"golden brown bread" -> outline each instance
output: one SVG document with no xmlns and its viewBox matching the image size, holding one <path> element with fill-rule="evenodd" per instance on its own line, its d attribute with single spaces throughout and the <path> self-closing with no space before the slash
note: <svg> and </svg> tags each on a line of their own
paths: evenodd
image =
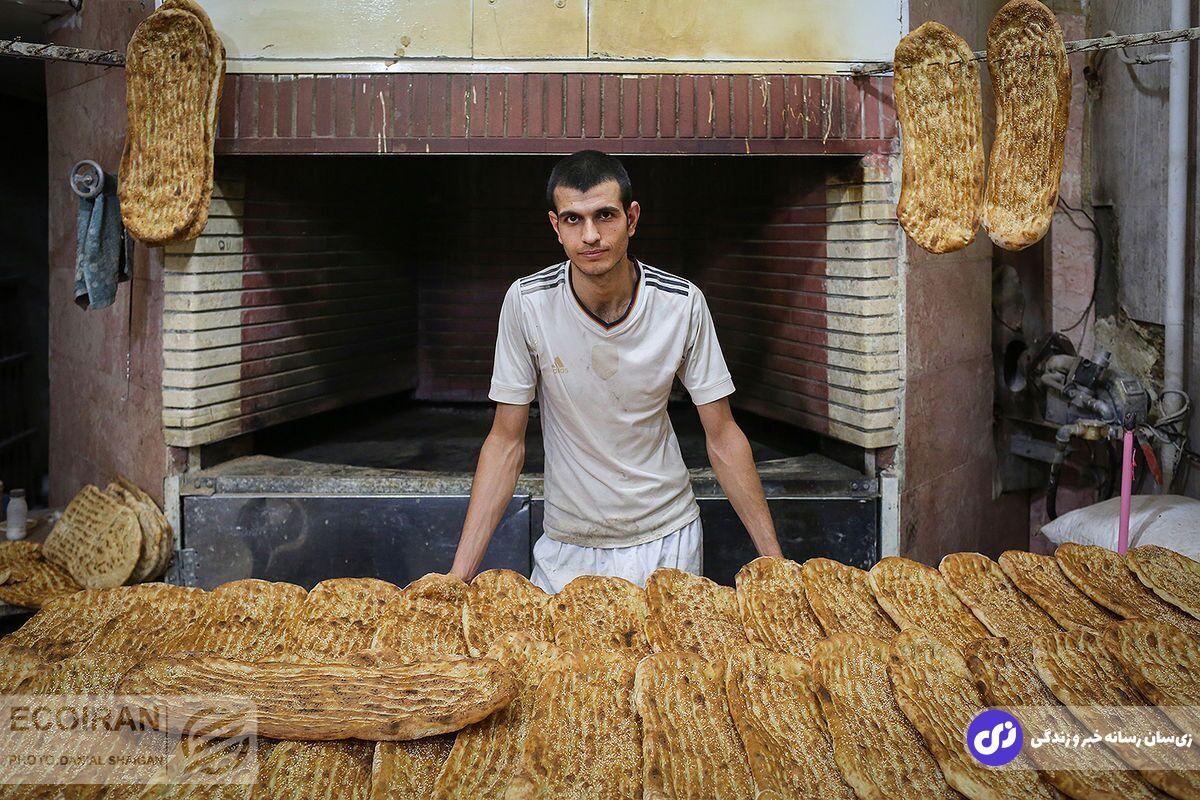
<svg viewBox="0 0 1200 800">
<path fill-rule="evenodd" d="M 370 648 L 374 639 L 378 623 L 387 605 L 401 596 L 400 588 L 387 582 L 371 578 L 339 578 L 322 581 L 315 585 L 265 657 L 274 660 L 294 659 L 301 661 L 335 660 L 348 654 Z"/>
<path fill-rule="evenodd" d="M 430 797 L 437 778 L 451 751 L 456 737 L 452 733 L 409 741 L 376 743 L 371 775 L 371 800 L 426 800 Z"/>
<path fill-rule="evenodd" d="M 996 127 L 991 151 L 982 221 L 994 244 L 1009 250 L 1019 250 L 1038 242 L 1046 234 L 1057 202 L 1063 164 L 1071 94 L 1071 73 L 1062 32 L 1055 15 L 1038 0 L 1011 0 L 998 11 L 988 30 L 987 57 L 995 101 Z"/>
<path fill-rule="evenodd" d="M 1184 611 L 1196 619 L 1200 619 L 1200 563 L 1180 553 L 1155 545 L 1144 545 L 1129 550 L 1126 557 L 1126 563 L 1142 583 L 1160 598 Z"/>
<path fill-rule="evenodd" d="M 999 556 L 998 561 L 1001 568 L 1019 590 L 1032 600 L 1065 629 L 1086 628 L 1100 629 L 1117 617 L 1101 606 L 1094 603 L 1068 579 L 1054 557 L 1022 551 L 1006 551 Z"/>
<path fill-rule="evenodd" d="M 1124 618 L 1142 618 L 1161 621 L 1174 625 L 1192 636 L 1200 636 L 1200 621 L 1161 599 L 1138 581 L 1122 556 L 1115 552 L 1099 546 L 1065 543 L 1056 548 L 1055 557 L 1066 576 L 1085 594 L 1095 602 L 1109 609 Z"/>
<path fill-rule="evenodd" d="M 751 648 L 729 657 L 726 675 L 726 689 L 732 717 L 746 751 L 752 775 L 762 798 L 764 791 L 781 800 L 801 800 L 805 798 L 853 799 L 854 793 L 842 777 L 833 756 L 832 746 L 810 669 L 806 661 L 790 655 Z"/>
<path fill-rule="evenodd" d="M 469 584 L 463 614 L 463 627 L 471 655 L 480 655 L 489 649 L 493 643 L 510 633 L 524 632 L 538 641 L 552 641 L 548 604 L 550 596 L 519 573 L 509 570 L 498 569 L 481 572 Z"/>
<path fill-rule="evenodd" d="M 520 763 L 504 795 L 505 800 L 640 800 L 643 796 L 642 775 L 641 732 L 632 701 L 633 684 L 639 655 L 623 647 L 607 652 L 594 650 L 574 652 L 564 657 L 562 667 L 551 672 L 538 689 L 533 705 Z"/>
<path fill-rule="evenodd" d="M 644 655 L 650 650 L 645 631 L 647 612 L 646 592 L 634 583 L 618 577 L 588 575 L 575 578 L 551 598 L 549 606 L 554 640 L 560 647 L 571 649 L 627 649 Z"/>
<path fill-rule="evenodd" d="M 565 652 L 552 643 L 533 639 L 529 634 L 519 631 L 504 635 L 493 643 L 486 655 L 501 663 L 515 675 L 517 682 L 517 696 L 503 710 L 459 732 L 451 752 L 438 777 L 431 797 L 435 800 L 500 800 L 520 764 L 526 735 L 529 729 L 535 698 L 546 675 L 561 665 Z"/>
<path fill-rule="evenodd" d="M 126 49 L 126 93 L 128 128 L 120 167 L 119 194 L 123 222 L 132 236 L 150 245 L 161 245 L 182 240 L 206 209 L 206 191 L 211 192 L 212 173 L 206 129 L 211 127 L 214 84 L 211 45 L 202 20 L 188 10 L 167 7 L 150 14 L 136 29 Z"/>
<path fill-rule="evenodd" d="M 728 653 L 744 649 L 749 643 L 740 618 L 735 590 L 726 586 L 720 586 L 708 579 L 671 568 L 659 568 L 652 573 L 646 584 L 648 607 L 646 630 L 648 641 L 655 652 L 678 650 L 690 651 L 711 659 L 723 658 Z"/>
<path fill-rule="evenodd" d="M 1051 721 L 1063 735 L 1085 738 L 1092 733 L 1084 729 L 1049 690 L 1038 676 L 1032 661 L 1033 639 L 1014 642 L 1001 638 L 990 638 L 972 643 L 965 653 L 967 664 L 980 689 L 985 702 L 993 707 L 1005 707 L 1017 717 L 1025 731 L 1043 730 Z M 1088 757 L 1092 768 L 1085 770 L 1052 768 L 1059 765 L 1039 749 L 1029 748 L 1029 756 L 1040 767 L 1043 779 L 1069 797 L 1079 800 L 1147 800 L 1166 797 L 1142 779 L 1138 773 L 1130 770 L 1106 748 L 1093 748 Z"/>
<path fill-rule="evenodd" d="M 956 553 L 945 556 L 939 564 L 939 570 L 951 589 L 976 617 L 993 635 L 1018 640 L 1061 630 L 1054 620 L 1015 586 L 996 563 L 980 553 Z"/>
<path fill-rule="evenodd" d="M 142 535 L 137 516 L 131 509 L 89 483 L 72 499 L 48 536 L 42 549 L 43 556 L 66 570 L 84 588 L 107 588 L 119 586 L 128 580 L 138 560 L 141 546 Z"/>
<path fill-rule="evenodd" d="M 736 594 L 739 613 L 749 642 L 777 652 L 788 653 L 801 658 L 809 658 L 814 645 L 825 635 L 805 595 L 801 565 L 787 559 L 775 557 L 759 557 L 744 565 L 735 576 Z"/>
<path fill-rule="evenodd" d="M 466 659 L 404 663 L 397 661 L 377 668 L 351 664 L 257 663 L 205 656 L 151 658 L 137 665 L 125 676 L 119 688 L 121 693 L 165 698 L 166 718 L 173 732 L 186 732 L 191 717 L 210 707 L 214 698 L 233 697 L 250 702 L 259 735 L 274 739 L 320 741 L 356 738 L 371 741 L 409 740 L 456 731 L 506 706 L 517 692 L 514 678 L 495 661 Z"/>
<path fill-rule="evenodd" d="M 1102 642 L 1110 654 L 1119 662 L 1128 678 L 1148 700 L 1158 706 L 1183 731 L 1200 731 L 1200 642 L 1173 626 L 1162 622 L 1135 619 L 1112 623 L 1102 634 Z"/>
<path fill-rule="evenodd" d="M 203 609 L 175 646 L 181 650 L 249 661 L 266 660 L 272 652 L 276 652 L 279 640 L 278 633 L 297 615 L 306 595 L 302 587 L 288 583 L 246 579 L 222 584 L 210 593 Z"/>
<path fill-rule="evenodd" d="M 1032 659 L 1038 675 L 1050 690 L 1086 728 L 1103 733 L 1120 730 L 1127 735 L 1141 736 L 1151 728 L 1170 736 L 1176 733 L 1172 724 L 1159 710 L 1152 707 L 1129 680 L 1119 663 L 1104 646 L 1098 633 L 1084 629 L 1042 636 L 1033 640 Z M 1187 762 L 1171 747 L 1141 748 L 1133 745 L 1106 741 L 1109 748 L 1124 762 L 1138 771 L 1147 782 L 1173 796 L 1185 800 L 1200 798 L 1200 771 L 1189 771 Z"/>
<path fill-rule="evenodd" d="M 843 632 L 857 633 L 888 641 L 900 631 L 876 601 L 870 587 L 867 571 L 826 558 L 812 558 L 803 563 L 802 572 L 805 594 L 816 617 L 827 635 Z"/>
<path fill-rule="evenodd" d="M 887 557 L 876 563 L 868 573 L 869 583 L 877 601 L 902 631 L 915 627 L 923 629 L 960 649 L 972 642 L 989 634 L 947 585 L 939 572 L 923 564 L 902 557 Z"/>
<path fill-rule="evenodd" d="M 11 560 L 1 568 L 8 576 L 0 588 L 0 601 L 12 605 L 39 609 L 51 600 L 78 592 L 83 589 L 65 569 L 34 553 L 25 558 Z"/>
<path fill-rule="evenodd" d="M 850 633 L 838 633 L 820 642 L 814 650 L 811 666 L 833 746 L 834 758 L 844 778 L 861 800 L 928 800 L 935 797 L 950 800 L 959 796 L 947 783 L 920 735 L 897 706 L 887 671 L 889 645 L 881 640 Z"/>
<path fill-rule="evenodd" d="M 962 656 L 956 649 L 918 629 L 902 631 L 891 643 L 888 670 L 897 704 L 906 717 L 920 733 L 950 786 L 974 800 L 1022 800 L 1029 797 L 1051 800 L 1058 795 L 1041 781 L 1024 756 L 1019 755 L 1011 769 L 993 769 L 980 763 L 968 749 L 965 734 L 973 719 L 986 708 Z"/>
<path fill-rule="evenodd" d="M 251 795 L 251 800 L 368 800 L 371 784 L 372 748 L 370 744 L 361 742 L 306 742 L 284 741 L 274 745 L 262 763 L 258 773 L 258 779 Z"/>
<path fill-rule="evenodd" d="M 894 57 L 896 109 L 901 128 L 902 162 L 902 189 L 896 213 L 905 231 L 920 246 L 933 253 L 946 253 L 964 248 L 974 239 L 980 220 L 980 207 L 984 186 L 984 160 L 982 126 L 982 103 L 978 63 L 966 42 L 940 23 L 928 21 L 904 37 L 897 46 Z"/>
<path fill-rule="evenodd" d="M 208 593 L 198 588 L 163 585 L 163 589 L 153 594 L 147 593 L 142 596 L 146 601 L 137 603 L 115 615 L 97 629 L 87 645 L 86 652 L 105 652 L 115 654 L 125 654 L 136 659 L 169 654 L 187 646 L 186 636 L 206 610 L 209 599 Z"/>
<path fill-rule="evenodd" d="M 725 691 L 723 665 L 719 662 L 707 661 L 695 653 L 668 650 L 647 656 L 637 666 L 633 692 L 635 706 L 643 725 L 642 741 L 645 797 L 657 800 L 740 800 L 753 795 L 754 785 L 746 755 L 731 717 Z"/>
<path fill-rule="evenodd" d="M 119 472 L 115 482 L 126 492 L 132 495 L 139 501 L 142 513 L 150 516 L 154 525 L 161 529 L 161 534 L 158 539 L 158 554 L 154 564 L 149 573 L 143 580 L 149 580 L 158 577 L 165 571 L 171 560 L 174 550 L 174 532 L 165 516 L 152 498 L 133 482 Z"/>
</svg>

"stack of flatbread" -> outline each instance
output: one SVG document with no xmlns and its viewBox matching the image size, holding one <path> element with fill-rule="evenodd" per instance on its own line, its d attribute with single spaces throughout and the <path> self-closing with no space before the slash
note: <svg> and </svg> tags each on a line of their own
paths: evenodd
<svg viewBox="0 0 1200 800">
<path fill-rule="evenodd" d="M 104 491 L 89 483 L 73 498 L 47 538 L 42 553 L 46 561 L 61 569 L 79 588 L 106 588 L 151 580 L 161 575 L 168 565 L 174 548 L 173 532 L 165 517 L 152 498 L 124 476 L 119 476 Z M 33 591 L 24 598 L 36 602 L 21 603 L 36 606 L 63 592 L 55 590 L 62 582 L 47 575 L 40 579 L 49 586 L 40 597 Z M 9 582 L 16 584 L 22 576 L 22 570 L 16 567 Z M 0 586 L 0 599 L 4 599 L 4 586 Z"/>
<path fill-rule="evenodd" d="M 1163 548 L 1137 548 L 1127 558 L 1098 548 L 1064 545 L 1054 557 L 1011 552 L 994 561 L 977 552 L 948 555 L 937 569 L 901 558 L 886 558 L 868 571 L 828 560 L 756 559 L 738 574 L 736 590 L 668 568 L 652 574 L 646 590 L 618 578 L 583 576 L 552 597 L 511 571 L 486 571 L 469 584 L 444 575 L 427 575 L 404 588 L 370 578 L 326 580 L 307 593 L 298 586 L 248 579 L 206 591 L 156 584 L 80 591 L 51 601 L 18 631 L 0 641 L 0 680 L 9 692 L 118 691 L 162 702 L 174 724 L 231 696 L 255 701 L 261 741 L 256 784 L 212 797 L 512 800 L 800 800 L 810 798 L 1151 798 L 1200 796 L 1200 772 L 1176 750 L 1113 745 L 1084 766 L 1066 770 L 1039 752 L 1019 756 L 1011 769 L 986 768 L 966 749 L 966 728 L 988 706 L 1017 706 L 1048 712 L 1069 734 L 1109 725 L 1102 707 L 1122 705 L 1167 735 L 1197 729 L 1200 703 L 1200 564 Z M 184 756 L 218 752 L 218 740 L 196 738 L 172 758 L 172 770 L 185 775 Z M 153 797 L 196 798 L 186 784 L 158 786 Z M 0 553 L 0 563 L 29 556 L 30 547 Z"/>
<path fill-rule="evenodd" d="M 154 246 L 195 239 L 205 228 L 213 188 L 214 146 L 225 67 L 225 50 L 208 16 L 195 0 L 167 0 L 135 29 L 127 49 L 126 64 L 128 127 L 120 169 L 119 194 L 124 225 L 135 238 Z"/>
<path fill-rule="evenodd" d="M 903 38 L 895 51 L 895 99 L 902 132 L 902 190 L 897 209 L 898 219 L 912 240 L 931 253 L 948 253 L 971 243 L 981 220 L 994 244 L 1008 250 L 1021 250 L 1041 240 L 1047 232 L 1056 206 L 1063 165 L 1071 92 L 1071 75 L 1063 34 L 1054 14 L 1038 0 L 1011 0 L 998 11 L 989 28 L 986 54 L 996 108 L 995 132 L 985 187 L 981 92 L 978 64 L 966 41 L 936 22 L 927 22 Z"/>
</svg>

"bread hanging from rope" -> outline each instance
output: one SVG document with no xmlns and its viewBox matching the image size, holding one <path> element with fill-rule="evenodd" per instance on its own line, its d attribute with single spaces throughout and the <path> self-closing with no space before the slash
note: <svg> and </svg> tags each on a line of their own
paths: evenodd
<svg viewBox="0 0 1200 800">
<path fill-rule="evenodd" d="M 120 168 L 119 193 L 123 223 L 132 236 L 149 245 L 161 245 L 184 240 L 205 213 L 212 188 L 212 158 L 210 151 L 211 106 L 214 83 L 212 45 L 203 21 L 193 12 L 180 8 L 162 8 L 148 16 L 135 31 L 126 52 L 126 95 L 128 127 Z"/>
<path fill-rule="evenodd" d="M 991 151 L 982 222 L 994 244 L 1009 250 L 1021 250 L 1041 240 L 1047 232 L 1056 205 L 1063 164 L 1071 91 L 1071 72 L 1062 31 L 1053 13 L 1038 0 L 1011 0 L 995 15 L 988 32 L 987 55 L 996 108 L 996 131 Z"/>
<path fill-rule="evenodd" d="M 902 132 L 902 188 L 896 214 L 908 235 L 921 247 L 933 253 L 946 253 L 961 249 L 973 241 L 980 221 L 980 205 L 984 184 L 984 160 L 982 130 L 982 106 L 979 69 L 969 45 L 960 37 L 938 22 L 927 22 L 903 38 L 895 50 L 895 101 Z"/>
</svg>

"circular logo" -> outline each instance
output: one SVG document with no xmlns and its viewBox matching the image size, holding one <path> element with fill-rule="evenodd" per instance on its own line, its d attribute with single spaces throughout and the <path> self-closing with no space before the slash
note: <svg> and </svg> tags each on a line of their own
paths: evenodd
<svg viewBox="0 0 1200 800">
<path fill-rule="evenodd" d="M 1020 724 L 1011 713 L 995 709 L 990 709 L 979 713 L 969 725 L 966 736 L 968 749 L 979 762 L 990 767 L 1004 766 L 1014 760 L 1021 751 L 1023 740 L 1023 734 Z"/>
</svg>

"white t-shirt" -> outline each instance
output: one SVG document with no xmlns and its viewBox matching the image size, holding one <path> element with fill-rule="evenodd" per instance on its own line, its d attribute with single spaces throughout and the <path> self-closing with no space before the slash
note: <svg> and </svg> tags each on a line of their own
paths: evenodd
<svg viewBox="0 0 1200 800">
<path fill-rule="evenodd" d="M 544 534 L 558 541 L 592 547 L 625 547 L 659 539 L 696 519 L 699 510 L 666 408 L 674 376 L 678 375 L 696 405 L 713 402 L 735 391 L 704 296 L 693 283 L 637 262 L 638 279 L 630 306 L 621 318 L 608 325 L 585 309 L 571 286 L 569 262 L 563 262 L 512 283 L 505 297 L 500 317 L 490 397 L 495 402 L 521 405 L 539 398 L 545 451 Z"/>
</svg>

